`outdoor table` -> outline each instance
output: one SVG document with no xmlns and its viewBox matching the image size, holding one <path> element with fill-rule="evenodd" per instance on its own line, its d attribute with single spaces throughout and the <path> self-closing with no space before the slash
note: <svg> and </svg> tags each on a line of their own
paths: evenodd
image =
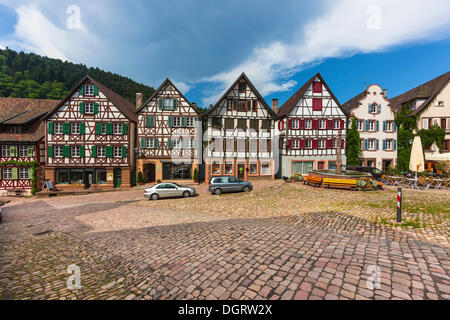
<svg viewBox="0 0 450 320">
<path fill-rule="evenodd" d="M 391 177 L 394 181 L 392 185 L 394 185 L 392 186 L 398 185 L 399 187 L 401 180 L 404 178 L 400 176 L 393 176 Z"/>
<path fill-rule="evenodd" d="M 420 190 L 419 186 L 418 185 L 418 180 L 414 178 L 407 178 L 408 185 L 412 187 L 412 189 L 416 188 L 414 189 Z"/>
<path fill-rule="evenodd" d="M 434 179 L 435 183 L 436 181 L 436 186 L 434 188 L 435 190 L 440 189 L 442 189 L 442 184 L 447 180 L 441 179 Z"/>
</svg>

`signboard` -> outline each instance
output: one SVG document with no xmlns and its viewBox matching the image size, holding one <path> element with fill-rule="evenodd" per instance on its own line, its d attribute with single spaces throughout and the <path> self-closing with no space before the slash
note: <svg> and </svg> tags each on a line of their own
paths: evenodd
<svg viewBox="0 0 450 320">
<path fill-rule="evenodd" d="M 45 183 L 45 187 L 49 190 L 53 190 L 54 188 L 54 187 L 51 181 L 50 180 L 46 180 Z"/>
<path fill-rule="evenodd" d="M 113 181 L 113 173 L 107 173 L 107 181 Z"/>
</svg>

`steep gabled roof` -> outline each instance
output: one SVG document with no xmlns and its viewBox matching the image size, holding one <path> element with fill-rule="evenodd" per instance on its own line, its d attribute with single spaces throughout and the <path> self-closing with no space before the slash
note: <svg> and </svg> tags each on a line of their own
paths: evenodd
<svg viewBox="0 0 450 320">
<path fill-rule="evenodd" d="M 219 107 L 221 101 L 227 97 L 227 96 L 240 81 L 240 80 L 244 79 L 250 87 L 259 100 L 260 100 L 265 108 L 274 119 L 278 118 L 277 117 L 276 113 L 269 107 L 265 100 L 253 84 L 246 75 L 245 73 L 242 73 L 236 80 L 222 96 L 214 106 L 205 113 L 205 116 L 207 116 L 214 110 Z"/>
<path fill-rule="evenodd" d="M 22 98 L 16 98 L 0 97 L 0 124 L 25 124 L 38 118 L 45 115 L 50 110 L 54 107 L 54 105 L 60 102 L 59 100 L 36 99 Z"/>
<path fill-rule="evenodd" d="M 297 105 L 300 100 L 301 100 L 305 93 L 312 84 L 315 78 L 318 77 L 327 90 L 335 101 L 340 109 L 344 112 L 344 114 L 348 116 L 348 113 L 343 108 L 340 104 L 338 100 L 330 89 L 327 84 L 319 73 L 318 73 L 309 80 L 292 96 L 281 106 L 278 112 L 279 118 L 288 116 Z"/>
<path fill-rule="evenodd" d="M 196 107 L 190 103 L 190 102 L 182 93 L 173 83 L 168 77 L 160 86 L 157 90 L 154 91 L 154 92 L 148 100 L 140 107 L 136 110 L 136 113 L 140 112 L 151 100 L 157 96 L 159 92 L 163 90 L 167 85 L 171 85 L 181 96 L 189 105 L 194 111 L 200 115 L 200 113 Z"/>
<path fill-rule="evenodd" d="M 450 71 L 429 81 L 396 97 L 390 99 L 391 105 L 395 111 L 400 112 L 402 104 L 416 99 L 426 99 L 424 103 L 411 114 L 416 114 L 420 112 L 427 107 L 429 103 L 433 100 L 438 93 L 448 82 L 450 78 Z"/>
<path fill-rule="evenodd" d="M 67 97 L 55 106 L 46 116 L 47 118 L 56 112 L 65 102 L 71 98 L 71 97 L 88 78 L 93 84 L 97 86 L 102 93 L 130 120 L 137 123 L 137 118 L 135 114 L 135 105 L 120 95 L 94 79 L 88 75 L 87 75 L 71 90 Z"/>
</svg>

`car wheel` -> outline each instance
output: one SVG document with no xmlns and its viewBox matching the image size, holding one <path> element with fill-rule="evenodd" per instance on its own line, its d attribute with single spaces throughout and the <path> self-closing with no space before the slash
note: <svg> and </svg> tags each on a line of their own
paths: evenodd
<svg viewBox="0 0 450 320">
<path fill-rule="evenodd" d="M 214 192 L 215 195 L 220 195 L 222 192 L 222 190 L 218 188 L 219 189 L 215 189 Z"/>
<path fill-rule="evenodd" d="M 243 189 L 243 192 L 249 192 L 250 190 L 251 189 L 247 186 L 246 185 Z"/>
<path fill-rule="evenodd" d="M 158 194 L 154 193 L 156 194 L 152 194 L 150 198 L 151 200 L 155 200 L 155 201 L 159 199 L 159 198 Z"/>
<path fill-rule="evenodd" d="M 183 197 L 186 198 L 190 197 L 191 195 L 189 191 L 185 191 L 184 193 L 183 191 Z"/>
</svg>

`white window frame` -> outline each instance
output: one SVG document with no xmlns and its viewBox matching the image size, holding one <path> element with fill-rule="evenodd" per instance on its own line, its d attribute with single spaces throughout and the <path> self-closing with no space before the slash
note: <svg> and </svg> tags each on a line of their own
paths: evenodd
<svg viewBox="0 0 450 320">
<path fill-rule="evenodd" d="M 85 103 L 85 107 L 84 112 L 87 114 L 94 114 L 94 103 L 88 102 L 89 103 Z"/>
<path fill-rule="evenodd" d="M 386 130 L 387 132 L 391 132 L 395 131 L 393 129 L 393 121 L 386 121 Z"/>
<path fill-rule="evenodd" d="M 174 109 L 173 104 L 173 99 L 171 98 L 163 98 L 163 110 L 172 110 Z"/>
<path fill-rule="evenodd" d="M 270 162 L 266 161 L 265 162 L 261 162 L 261 166 L 260 173 L 262 175 L 269 175 L 271 170 Z M 266 165 L 267 165 L 267 168 L 263 167 Z"/>
<path fill-rule="evenodd" d="M 371 120 L 369 120 L 368 123 L 368 131 L 375 131 L 375 121 Z"/>
<path fill-rule="evenodd" d="M 292 140 L 292 149 L 299 149 L 300 147 L 300 141 L 298 140 Z"/>
<path fill-rule="evenodd" d="M 80 156 L 80 146 L 71 146 L 71 157 L 75 158 L 79 158 Z"/>
<path fill-rule="evenodd" d="M 116 135 L 122 135 L 122 123 L 113 123 L 113 134 Z"/>
<path fill-rule="evenodd" d="M 184 144 L 185 149 L 193 149 L 194 147 L 193 139 L 191 138 L 184 138 L 185 146 Z"/>
<path fill-rule="evenodd" d="M 186 126 L 189 127 L 194 127 L 194 118 L 192 117 L 187 117 L 186 120 Z"/>
<path fill-rule="evenodd" d="M 370 105 L 369 113 L 374 114 L 378 113 L 377 112 L 378 105 L 373 103 Z"/>
<path fill-rule="evenodd" d="M 428 124 L 429 126 L 429 120 L 427 119 L 422 119 L 422 129 L 428 130 L 429 129 Z"/>
<path fill-rule="evenodd" d="M 62 158 L 63 156 L 63 146 L 53 146 L 54 152 L 54 157 L 57 158 Z"/>
<path fill-rule="evenodd" d="M 336 130 L 342 129 L 340 127 L 340 120 L 332 120 L 334 121 L 333 124 L 333 128 Z"/>
<path fill-rule="evenodd" d="M 92 84 L 88 85 L 85 85 L 84 90 L 84 95 L 91 96 L 95 95 L 94 94 L 94 85 L 90 85 Z"/>
<path fill-rule="evenodd" d="M 319 139 L 318 145 L 319 149 L 326 149 L 326 140 L 321 139 L 320 141 Z"/>
<path fill-rule="evenodd" d="M 385 150 L 388 151 L 393 151 L 393 141 L 392 139 L 388 139 L 386 140 L 385 141 Z"/>
<path fill-rule="evenodd" d="M 376 140 L 374 139 L 368 139 L 368 143 L 367 147 L 368 146 L 367 150 L 370 151 L 374 151 L 376 147 Z"/>
<path fill-rule="evenodd" d="M 172 140 L 172 149 L 181 149 L 183 147 L 183 143 L 181 138 L 177 139 Z"/>
<path fill-rule="evenodd" d="M 153 149 L 155 144 L 154 143 L 154 139 L 150 138 L 146 138 L 145 141 L 145 148 L 149 149 Z"/>
<path fill-rule="evenodd" d="M 319 120 L 319 129 L 326 129 L 326 120 Z"/>
<path fill-rule="evenodd" d="M 54 125 L 54 134 L 63 134 L 63 123 L 59 122 L 55 122 Z"/>
<path fill-rule="evenodd" d="M 173 117 L 172 120 L 172 126 L 175 127 L 181 127 L 181 117 Z"/>
<path fill-rule="evenodd" d="M 12 178 L 12 168 L 3 168 L 2 171 L 3 179 L 7 180 L 11 180 Z"/>
<path fill-rule="evenodd" d="M 80 123 L 71 123 L 70 133 L 73 134 L 80 134 Z"/>
<path fill-rule="evenodd" d="M 294 119 L 292 122 L 292 128 L 295 129 L 299 129 L 299 121 L 298 119 Z"/>
<path fill-rule="evenodd" d="M 364 131 L 364 120 L 358 120 L 357 125 L 357 130 L 360 131 Z"/>
<path fill-rule="evenodd" d="M 19 179 L 29 179 L 29 168 L 24 168 L 22 167 L 18 169 L 18 175 Z"/>
<path fill-rule="evenodd" d="M 308 139 L 306 140 L 305 141 L 305 149 L 312 149 L 312 140 Z"/>
<path fill-rule="evenodd" d="M 120 146 L 114 146 L 113 149 L 113 154 L 114 158 L 121 158 L 122 156 L 122 147 Z"/>
<path fill-rule="evenodd" d="M 2 157 L 9 157 L 11 156 L 11 152 L 10 147 L 9 145 L 3 145 L 2 148 Z"/>
<path fill-rule="evenodd" d="M 305 120 L 305 129 L 312 129 L 312 120 L 308 119 L 310 120 Z"/>
<path fill-rule="evenodd" d="M 98 146 L 96 149 L 96 156 L 99 157 L 103 158 L 106 157 L 106 146 Z"/>
<path fill-rule="evenodd" d="M 19 151 L 19 157 L 27 157 L 27 152 L 28 146 L 22 145 L 20 145 L 19 148 L 18 153 Z"/>
</svg>

